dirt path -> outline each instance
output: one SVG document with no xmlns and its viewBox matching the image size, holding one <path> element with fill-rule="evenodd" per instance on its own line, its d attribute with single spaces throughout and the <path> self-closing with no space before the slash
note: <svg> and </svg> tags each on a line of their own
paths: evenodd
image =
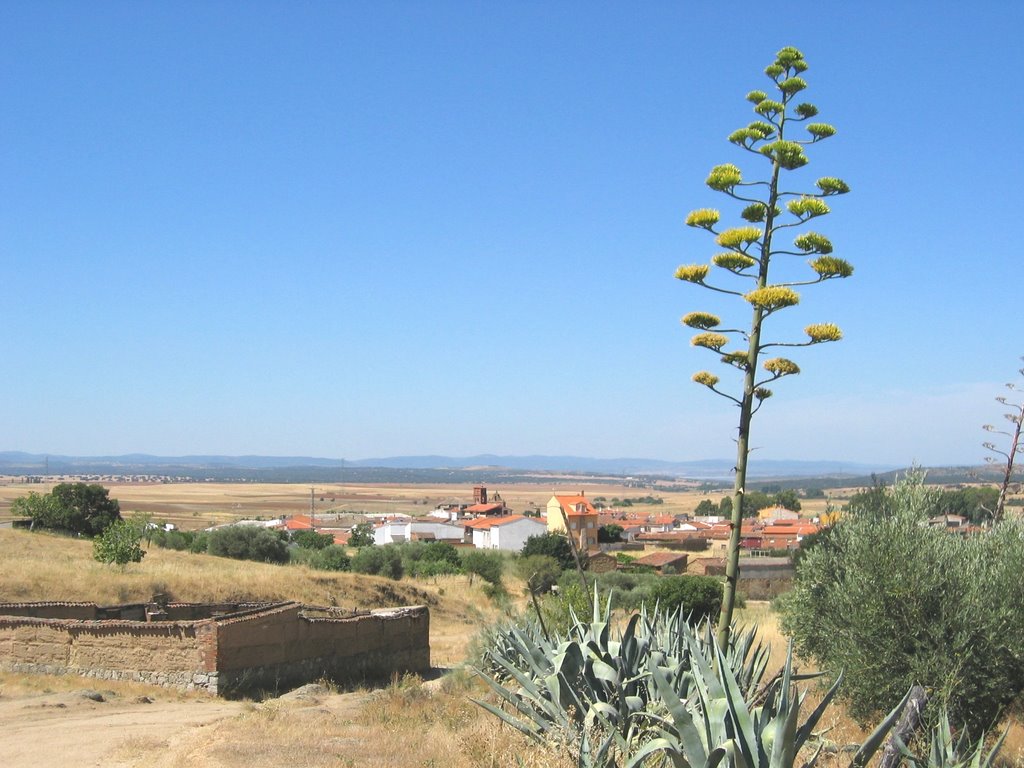
<svg viewBox="0 0 1024 768">
<path fill-rule="evenodd" d="M 58 693 L 0 696 L 0 752 L 3 768 L 40 768 L 70 764 L 80 768 L 115 768 L 191 766 L 228 766 L 244 764 L 231 736 L 237 729 L 234 724 L 249 712 L 258 716 L 269 707 L 299 712 L 306 708 L 330 712 L 334 716 L 349 716 L 360 707 L 367 694 L 294 695 L 263 704 L 207 699 L 159 700 L 144 696 L 123 697 L 112 692 L 74 691 Z"/>
</svg>

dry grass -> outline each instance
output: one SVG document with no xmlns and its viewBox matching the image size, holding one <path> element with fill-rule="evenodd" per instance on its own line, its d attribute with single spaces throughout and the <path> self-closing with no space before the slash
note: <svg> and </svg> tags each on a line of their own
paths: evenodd
<svg viewBox="0 0 1024 768">
<path fill-rule="evenodd" d="M 467 576 L 447 576 L 430 579 L 394 581 L 371 576 L 317 571 L 301 566 L 278 566 L 151 548 L 142 562 L 121 570 L 93 561 L 90 541 L 27 531 L 0 530 L 0 601 L 61 600 L 95 602 L 102 604 L 143 601 L 160 592 L 176 600 L 191 602 L 266 600 L 296 600 L 311 604 L 367 609 L 408 605 L 428 605 L 431 613 L 432 660 L 436 666 L 451 666 L 465 659 L 469 642 L 481 626 L 500 617 L 502 611 L 484 596 L 480 579 L 471 585 Z M 513 585 L 509 586 L 513 595 L 522 592 Z"/>
</svg>

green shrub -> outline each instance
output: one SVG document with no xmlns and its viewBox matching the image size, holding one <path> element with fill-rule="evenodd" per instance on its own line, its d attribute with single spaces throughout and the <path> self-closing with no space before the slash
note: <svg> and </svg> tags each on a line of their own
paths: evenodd
<svg viewBox="0 0 1024 768">
<path fill-rule="evenodd" d="M 721 582 L 713 577 L 690 575 L 658 577 L 651 590 L 651 598 L 663 609 L 673 611 L 680 608 L 695 623 L 706 619 L 716 622 L 722 605 L 723 587 Z"/>
<path fill-rule="evenodd" d="M 131 562 L 140 562 L 145 554 L 141 546 L 143 527 L 138 521 L 130 520 L 117 520 L 105 528 L 93 541 L 94 559 L 102 563 L 113 564 L 122 567 Z"/>
<path fill-rule="evenodd" d="M 309 559 L 309 566 L 317 570 L 336 571 L 349 571 L 351 567 L 351 561 L 344 547 L 332 545 L 316 550 Z"/>
<path fill-rule="evenodd" d="M 466 552 L 462 557 L 462 567 L 468 573 L 478 575 L 491 585 L 497 585 L 501 583 L 504 566 L 504 558 L 499 552 L 477 549 Z"/>
<path fill-rule="evenodd" d="M 228 558 L 281 564 L 288 562 L 289 558 L 287 546 L 282 536 L 273 530 L 257 526 L 245 525 L 232 525 L 209 532 L 207 540 L 207 550 L 209 554 Z"/>
<path fill-rule="evenodd" d="M 312 530 L 299 530 L 291 533 L 291 540 L 299 547 L 304 549 L 319 550 L 330 546 L 334 544 L 334 537 L 330 534 L 322 534 Z"/>
<path fill-rule="evenodd" d="M 555 558 L 563 570 L 576 567 L 571 547 L 566 537 L 556 533 L 547 533 L 529 537 L 526 541 L 520 555 L 527 557 L 533 555 L 545 555 Z"/>
<path fill-rule="evenodd" d="M 924 486 L 922 473 L 912 473 L 890 489 L 873 490 L 855 505 L 800 559 L 793 591 L 779 601 L 783 630 L 794 638 L 801 656 L 817 661 L 833 678 L 844 670 L 843 694 L 849 701 L 852 714 L 863 721 L 893 705 L 913 682 L 926 686 L 934 699 L 949 706 L 951 718 L 974 734 L 991 725 L 1024 690 L 1024 579 L 1024 525 L 1011 519 L 986 532 L 964 537 L 924 524 L 941 501 L 938 491 Z"/>
<path fill-rule="evenodd" d="M 398 546 L 391 544 L 379 546 L 366 546 L 359 549 L 351 562 L 351 571 L 358 573 L 383 576 L 395 580 L 400 580 L 404 574 L 404 566 Z"/>
<path fill-rule="evenodd" d="M 515 562 L 515 571 L 518 576 L 527 582 L 527 588 L 535 594 L 547 594 L 558 581 L 562 573 L 560 563 L 553 557 L 546 555 L 530 555 L 517 558 Z"/>
</svg>

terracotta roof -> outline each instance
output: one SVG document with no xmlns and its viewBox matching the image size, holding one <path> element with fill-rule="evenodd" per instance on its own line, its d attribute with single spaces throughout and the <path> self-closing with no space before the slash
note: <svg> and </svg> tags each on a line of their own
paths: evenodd
<svg viewBox="0 0 1024 768">
<path fill-rule="evenodd" d="M 689 556 L 685 553 L 672 553 L 660 552 L 658 553 L 652 553 L 636 559 L 633 564 L 637 565 L 648 566 L 656 568 L 687 560 Z"/>
<path fill-rule="evenodd" d="M 290 531 L 293 530 L 309 530 L 313 527 L 309 516 L 303 515 L 296 515 L 289 519 L 285 523 L 285 528 Z"/>
<path fill-rule="evenodd" d="M 479 503 L 466 507 L 464 511 L 473 514 L 486 514 L 492 512 L 499 512 L 504 509 L 504 505 L 501 503 Z"/>
<path fill-rule="evenodd" d="M 559 503 L 568 516 L 581 515 L 598 515 L 597 511 L 586 497 L 582 495 L 565 496 L 556 494 L 554 497 Z M 585 511 L 577 511 L 577 505 L 583 505 Z"/>
<path fill-rule="evenodd" d="M 464 527 L 475 529 L 487 529 L 522 520 L 535 520 L 539 526 L 545 523 L 535 518 L 529 518 L 523 515 L 509 515 L 498 518 L 479 518 L 467 521 L 463 523 Z"/>
</svg>

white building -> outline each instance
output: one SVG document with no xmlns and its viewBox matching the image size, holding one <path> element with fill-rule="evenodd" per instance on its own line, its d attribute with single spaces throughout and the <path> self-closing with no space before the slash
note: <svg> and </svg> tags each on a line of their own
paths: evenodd
<svg viewBox="0 0 1024 768">
<path fill-rule="evenodd" d="M 538 518 L 532 518 L 519 515 L 508 515 L 501 517 L 484 517 L 465 522 L 466 541 L 472 543 L 476 548 L 491 549 L 499 549 L 507 551 L 520 551 L 529 537 L 547 533 L 547 524 Z"/>
<path fill-rule="evenodd" d="M 388 520 L 375 527 L 374 532 L 374 542 L 378 545 L 407 542 L 418 539 L 445 541 L 454 543 L 463 541 L 463 526 L 455 525 L 437 520 Z"/>
</svg>

